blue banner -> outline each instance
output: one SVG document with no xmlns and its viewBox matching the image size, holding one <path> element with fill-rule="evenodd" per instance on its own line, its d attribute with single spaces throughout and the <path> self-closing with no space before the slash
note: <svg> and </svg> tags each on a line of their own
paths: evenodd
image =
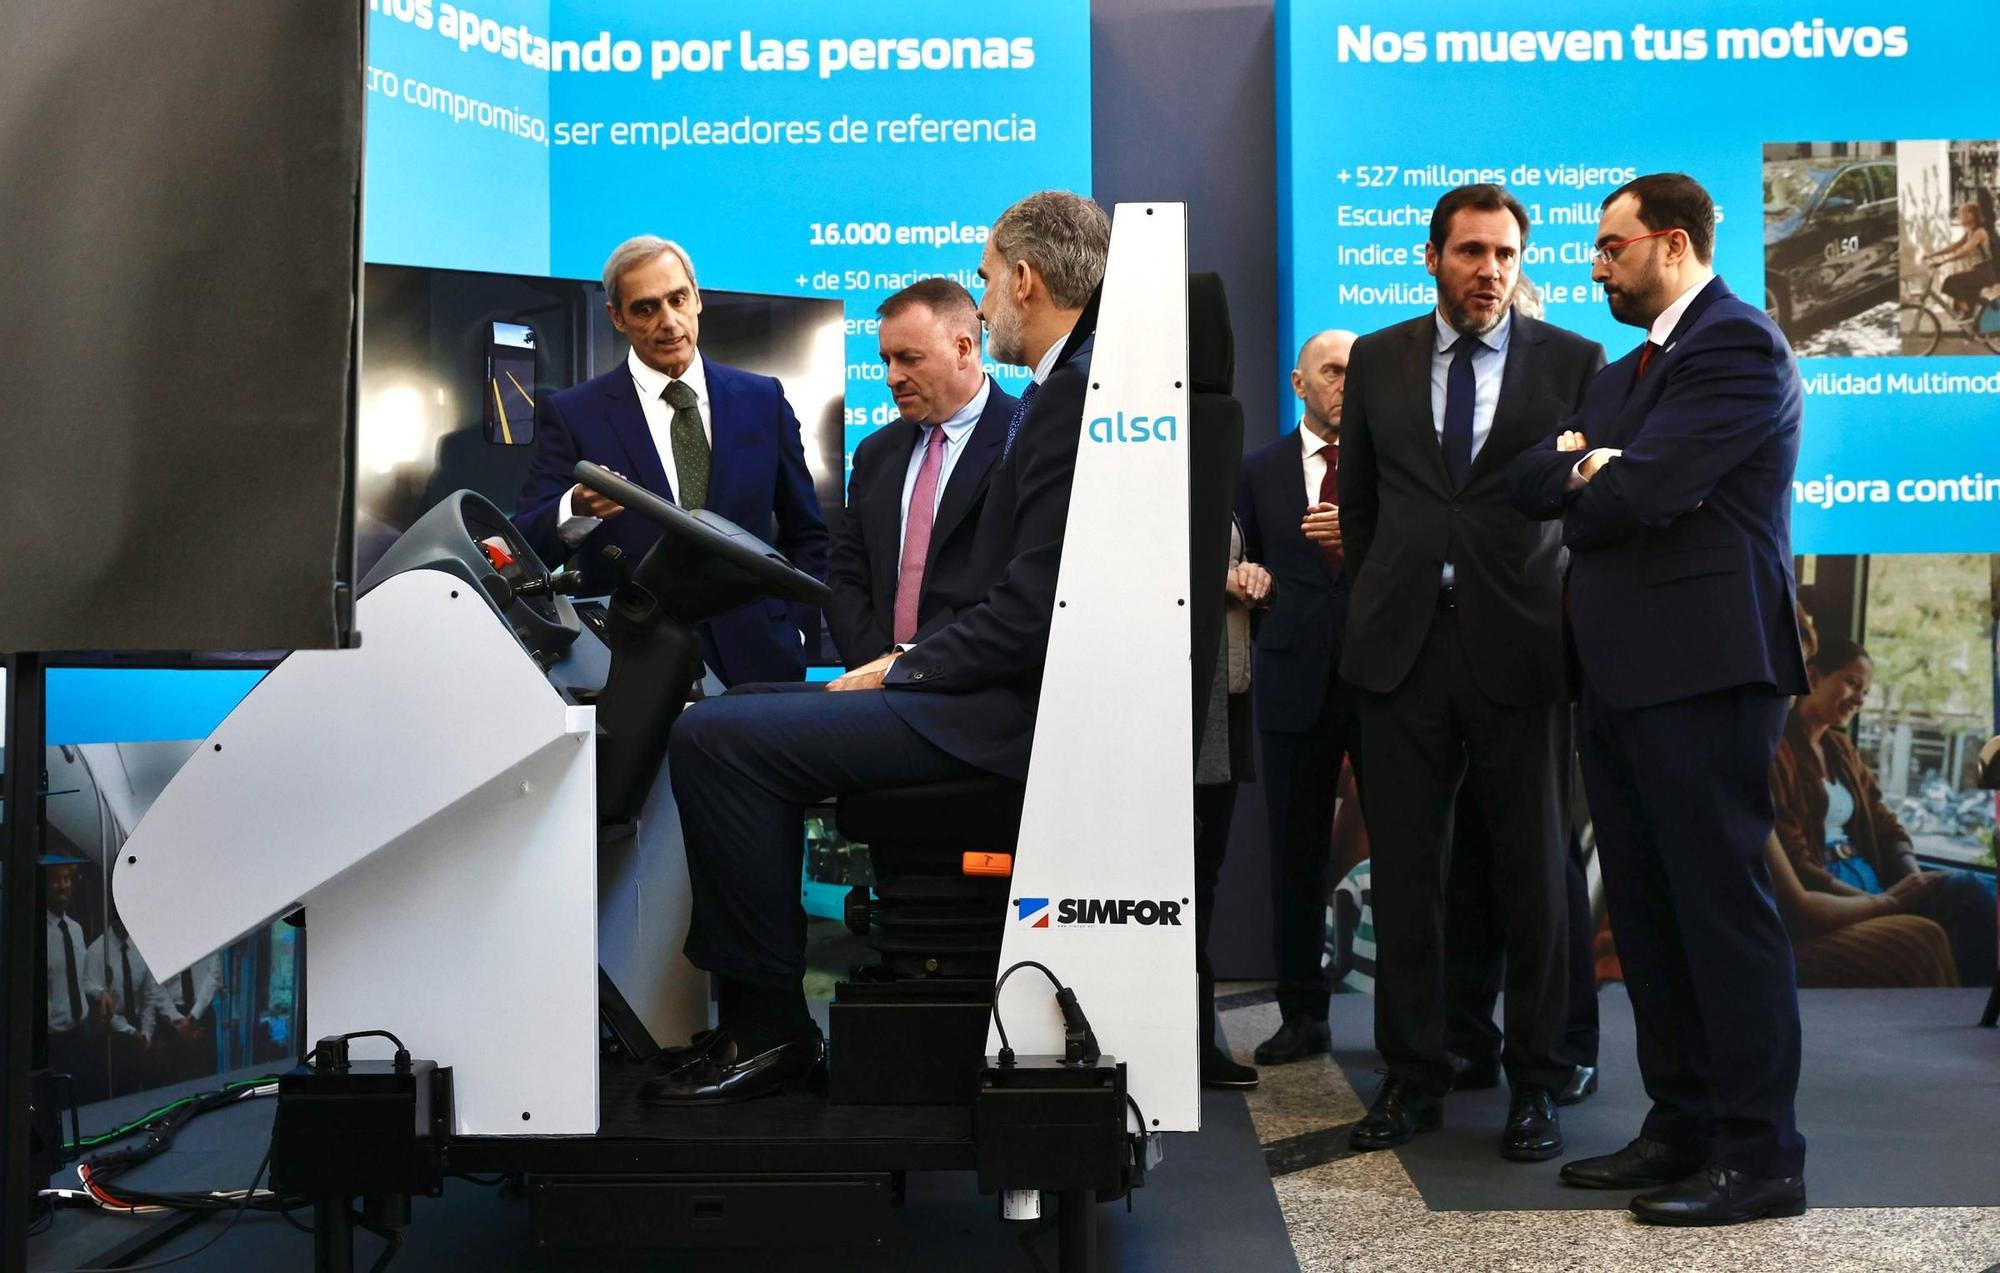
<svg viewBox="0 0 2000 1273">
<path fill-rule="evenodd" d="M 1587 0 L 1534 0 L 1510 7 L 1446 0 L 1417 8 L 1390 0 L 1280 3 L 1279 54 L 1281 341 L 1289 355 L 1308 334 L 1333 326 L 1368 332 L 1435 305 L 1422 257 L 1431 206 L 1452 185 L 1484 180 L 1508 186 L 1531 212 L 1523 270 L 1542 293 L 1548 320 L 1599 339 L 1615 359 L 1643 338 L 1613 321 L 1589 274 L 1600 201 L 1635 174 L 1679 169 L 1704 182 L 1720 209 L 1715 267 L 1740 296 L 1765 303 L 1799 352 L 1808 400 L 1794 504 L 1794 548 L 1806 553 L 1986 551 L 2000 545 L 2000 456 L 1992 443 L 2000 393 L 2000 308 L 1976 292 L 1995 278 L 1948 280 L 1979 265 L 1973 250 L 1936 264 L 1965 238 L 1964 215 L 1994 226 L 2000 110 L 1973 88 L 1991 79 L 1990 42 L 1970 36 L 1964 5 L 1828 0 L 1809 9 L 1765 0 L 1663 3 L 1626 18 Z M 1279 385 L 1283 417 L 1297 415 L 1289 385 Z"/>
<path fill-rule="evenodd" d="M 894 9 L 872 4 L 742 0 L 718 10 L 670 10 L 629 0 L 487 2 L 477 14 L 433 0 L 371 0 L 365 259 L 371 262 L 595 279 L 612 247 L 630 235 L 654 232 L 684 245 L 705 288 L 842 299 L 847 303 L 847 449 L 895 414 L 882 380 L 872 309 L 881 299 L 923 276 L 950 275 L 977 292 L 976 272 L 989 224 L 1010 202 L 1038 188 L 1090 188 L 1089 7 L 1083 0 L 1028 0 L 999 9 Z"/>
</svg>

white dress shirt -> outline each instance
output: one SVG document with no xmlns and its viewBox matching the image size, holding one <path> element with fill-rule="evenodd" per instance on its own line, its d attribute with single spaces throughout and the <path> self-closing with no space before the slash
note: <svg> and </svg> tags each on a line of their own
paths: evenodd
<svg viewBox="0 0 2000 1273">
<path fill-rule="evenodd" d="M 626 363 L 654 445 L 677 504 L 680 488 L 676 463 L 671 444 L 671 423 L 674 409 L 660 396 L 674 378 L 645 364 L 634 351 L 628 351 Z M 574 485 L 562 497 L 557 516 L 558 534 L 567 546 L 576 547 L 601 523 L 601 518 L 576 515 L 573 511 Z M 704 435 L 713 447 L 713 429 L 709 396 L 702 357 L 697 350 L 685 372 L 679 379 L 693 389 Z"/>
<path fill-rule="evenodd" d="M 1511 332 L 1512 315 L 1509 311 L 1495 328 L 1479 337 L 1464 337 L 1446 322 L 1441 309 L 1434 314 L 1437 331 L 1431 363 L 1431 401 L 1435 434 L 1442 448 L 1449 371 L 1459 339 L 1472 339 L 1478 342 L 1470 358 L 1475 386 L 1472 422 L 1471 459 L 1475 460 L 1490 434 L 1497 405 Z M 1441 566 L 1441 587 L 1451 587 L 1456 582 L 1453 564 L 1448 561 Z"/>
<path fill-rule="evenodd" d="M 1695 297 L 1707 284 L 1713 276 L 1711 275 L 1695 283 L 1685 291 L 1656 318 L 1648 330 L 1648 341 L 1665 349 L 1666 343 Z"/>
<path fill-rule="evenodd" d="M 940 424 L 922 426 L 907 466 L 900 499 L 899 559 L 898 568 L 900 572 L 900 545 L 907 541 L 911 502 L 933 428 L 944 429 L 943 453 L 937 485 L 932 497 L 932 513 L 934 517 L 955 465 L 989 401 L 992 385 L 991 378 L 982 378 L 981 387 L 965 405 Z"/>
<path fill-rule="evenodd" d="M 1044 383 L 1052 372 L 1062 351 L 1073 332 L 1073 327 L 1056 340 L 1043 355 L 1033 370 L 1032 377 L 1033 381 L 1038 384 Z"/>
<path fill-rule="evenodd" d="M 1328 464 L 1328 450 L 1338 444 L 1324 441 L 1301 422 L 1298 431 L 1301 442 L 1305 491 L 1307 506 L 1319 502 L 1321 487 Z"/>
<path fill-rule="evenodd" d="M 81 1027 L 89 1017 L 92 989 L 88 975 L 88 950 L 80 925 L 74 918 L 45 910 L 47 937 L 47 1027 L 51 1032 L 66 1033 Z M 68 987 L 69 981 L 62 934 L 65 928 L 69 933 L 77 965 L 76 969 L 79 993 L 83 1005 L 84 1019 L 77 1019 L 70 1011 Z"/>
<path fill-rule="evenodd" d="M 151 972 L 142 955 L 129 943 L 129 937 L 120 937 L 114 928 L 108 927 L 89 948 L 86 965 L 90 972 L 89 989 L 109 995 L 112 1003 L 112 1014 L 107 1026 L 112 1034 L 140 1034 L 150 1041 L 160 1020 L 180 1020 L 181 1014 Z M 133 996 L 138 1002 L 129 1013 L 124 994 L 125 964 L 120 956 L 129 959 Z"/>
<path fill-rule="evenodd" d="M 182 975 L 176 975 L 163 984 L 172 986 L 169 996 L 177 1014 L 199 1021 L 204 1018 L 220 990 L 222 981 L 221 952 L 218 951 L 195 963 L 185 974 L 192 992 L 185 1004 L 180 997 Z"/>
</svg>

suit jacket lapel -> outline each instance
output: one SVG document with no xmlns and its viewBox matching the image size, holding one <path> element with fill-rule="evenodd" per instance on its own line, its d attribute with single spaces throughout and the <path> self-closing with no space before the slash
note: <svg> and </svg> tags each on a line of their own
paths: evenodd
<svg viewBox="0 0 2000 1273">
<path fill-rule="evenodd" d="M 1734 296 L 1719 275 L 1713 277 L 1697 294 L 1683 313 L 1665 342 L 1662 350 L 1671 349 L 1682 338 L 1707 308 L 1722 298 Z"/>
<path fill-rule="evenodd" d="M 709 396 L 711 456 L 706 507 L 720 512 L 728 506 L 723 498 L 728 489 L 732 460 L 742 449 L 732 443 L 743 414 L 739 409 L 739 383 L 733 370 L 705 359 L 704 368 Z"/>
<path fill-rule="evenodd" d="M 1436 320 L 1433 313 L 1409 324 L 1409 341 L 1406 349 L 1403 380 L 1406 392 L 1411 395 L 1404 415 L 1411 423 L 1411 442 L 1424 457 L 1418 464 L 1425 466 L 1439 489 L 1448 492 L 1453 489 L 1443 458 L 1438 422 L 1433 411 L 1431 393 L 1431 374 L 1433 350 L 1436 342 Z"/>
<path fill-rule="evenodd" d="M 1516 314 L 1512 319 L 1500 386 L 1492 423 L 1485 443 L 1475 456 L 1467 481 L 1468 486 L 1486 470 L 1501 461 L 1497 457 L 1503 454 L 1509 460 L 1520 448 L 1541 439 L 1540 425 L 1532 421 L 1525 422 L 1536 434 L 1532 438 L 1516 439 L 1517 428 L 1522 425 L 1526 408 L 1533 398 L 1533 390 L 1543 369 L 1535 350 L 1545 336 L 1540 324 Z"/>
<path fill-rule="evenodd" d="M 1292 511 L 1295 525 L 1304 518 L 1309 502 L 1305 486 L 1303 424 L 1290 435 L 1291 445 L 1267 472 L 1266 480 L 1274 484 L 1278 507 Z M 1314 561 L 1319 572 L 1331 583 L 1333 576 L 1325 555 L 1318 545 L 1304 540 L 1304 548 Z"/>
<path fill-rule="evenodd" d="M 639 484 L 669 500 L 676 498 L 666 478 L 665 470 L 649 428 L 631 376 L 622 371 L 608 378 L 605 388 L 605 412 L 612 431 L 628 455 L 631 467 L 628 475 Z"/>
<path fill-rule="evenodd" d="M 888 442 L 882 471 L 878 479 L 880 494 L 863 509 L 867 540 L 871 554 L 871 577 L 878 583 L 881 606 L 892 605 L 896 587 L 901 548 L 901 489 L 907 473 L 907 463 L 919 433 L 918 427 L 900 419 L 884 428 L 893 431 Z"/>
<path fill-rule="evenodd" d="M 1001 399 L 997 392 L 990 392 L 987 404 L 964 444 L 965 449 L 954 465 L 934 519 L 927 562 L 934 560 L 941 544 L 960 524 L 989 479 L 992 467 L 1004 447 L 1006 430 L 1013 410 L 1012 400 Z"/>
</svg>

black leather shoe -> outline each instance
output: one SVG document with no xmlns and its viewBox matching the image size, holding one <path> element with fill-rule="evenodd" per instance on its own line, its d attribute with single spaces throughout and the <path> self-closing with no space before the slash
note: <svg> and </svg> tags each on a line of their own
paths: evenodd
<svg viewBox="0 0 2000 1273">
<path fill-rule="evenodd" d="M 1501 1156 L 1511 1161 L 1524 1162 L 1544 1161 L 1562 1152 L 1563 1140 L 1552 1094 L 1545 1088 L 1526 1086 L 1513 1091 L 1501 1141 Z"/>
<path fill-rule="evenodd" d="M 725 1041 L 723 1034 L 717 1029 L 705 1029 L 694 1034 L 688 1044 L 661 1048 L 648 1062 L 651 1069 L 658 1074 L 670 1073 L 693 1062 L 704 1058 L 720 1048 Z"/>
<path fill-rule="evenodd" d="M 1498 1086 L 1500 1079 L 1500 1065 L 1497 1058 L 1488 1058 L 1482 1061 L 1468 1059 L 1454 1053 L 1450 1055 L 1452 1074 L 1452 1091 L 1488 1090 Z"/>
<path fill-rule="evenodd" d="M 1299 1061 L 1310 1055 L 1330 1053 L 1330 1030 L 1326 1020 L 1301 1016 L 1288 1016 L 1279 1029 L 1255 1049 L 1254 1058 L 1257 1065 L 1279 1065 Z"/>
<path fill-rule="evenodd" d="M 1700 1170 L 1705 1154 L 1640 1136 L 1615 1153 L 1573 1160 L 1561 1166 L 1559 1176 L 1564 1184 L 1585 1188 L 1614 1189 L 1648 1188 L 1677 1182 Z"/>
<path fill-rule="evenodd" d="M 1243 1090 L 1257 1087 L 1259 1082 L 1257 1069 L 1236 1062 L 1218 1047 L 1211 1045 L 1202 1052 L 1200 1068 L 1200 1083 L 1205 1088 Z"/>
<path fill-rule="evenodd" d="M 1436 1096 L 1423 1093 L 1412 1080 L 1391 1075 L 1385 1081 L 1367 1115 L 1357 1123 L 1350 1135 L 1350 1147 L 1361 1152 L 1389 1149 L 1406 1143 L 1420 1132 L 1435 1130 L 1441 1125 L 1441 1100 Z"/>
<path fill-rule="evenodd" d="M 1573 1105 L 1581 1102 L 1599 1089 L 1598 1067 L 1579 1065 L 1574 1067 L 1570 1078 L 1554 1096 L 1555 1104 L 1562 1106 Z"/>
<path fill-rule="evenodd" d="M 1759 1178 L 1711 1162 L 1684 1181 L 1635 1196 L 1630 1203 L 1630 1210 L 1641 1222 L 1679 1226 L 1710 1226 L 1736 1224 L 1762 1218 L 1803 1216 L 1807 1208 L 1803 1177 Z"/>
<path fill-rule="evenodd" d="M 817 1031 L 777 1046 L 747 1058 L 738 1059 L 733 1041 L 725 1041 L 717 1051 L 669 1073 L 654 1076 L 641 1085 L 637 1096 L 641 1103 L 653 1105 L 713 1105 L 750 1100 L 817 1077 L 824 1059 L 824 1041 Z"/>
</svg>

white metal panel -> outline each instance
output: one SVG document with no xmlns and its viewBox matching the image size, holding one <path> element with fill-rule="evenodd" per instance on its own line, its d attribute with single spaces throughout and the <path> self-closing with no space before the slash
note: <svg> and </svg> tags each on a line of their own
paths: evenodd
<svg viewBox="0 0 2000 1273">
<path fill-rule="evenodd" d="M 1195 1130 L 1199 1125 L 1194 956 L 1192 762 L 1188 620 L 1186 216 L 1182 203 L 1118 204 L 1102 298 L 1027 790 L 1001 967 L 1029 958 L 1046 964 L 1077 992 L 1104 1050 L 1129 1063 L 1129 1088 L 1155 1131 Z M 1009 980 L 1000 1006 L 1016 1053 L 1061 1053 L 1061 1022 L 1045 979 L 1027 970 Z M 1081 905 L 1075 922 L 1064 923 L 1064 902 L 1120 904 L 1123 922 L 1091 922 Z"/>
<path fill-rule="evenodd" d="M 402 841 L 310 893 L 307 900 L 307 1039 L 381 1027 L 398 1035 L 415 1055 L 453 1066 L 455 1131 L 465 1135 L 592 1134 L 598 1127 L 594 710 L 572 708 L 571 732 L 505 773 Z M 388 1057 L 393 1049 L 383 1040 L 355 1041 L 356 1057 Z"/>
<path fill-rule="evenodd" d="M 428 569 L 395 576 L 357 603 L 358 649 L 295 652 L 262 680 L 183 766 L 127 842 L 115 878 L 121 913 L 149 964 L 163 979 L 298 902 L 307 892 L 407 834 L 567 733 L 565 703 L 484 601 L 459 579 Z"/>
<path fill-rule="evenodd" d="M 636 827 L 631 832 L 603 838 L 598 859 L 598 960 L 657 1042 L 666 1045 L 682 1043 L 709 1024 L 709 975 L 689 962 L 683 951 L 691 919 L 692 903 L 682 830 L 667 767 L 662 766 Z"/>
<path fill-rule="evenodd" d="M 597 1130 L 595 710 L 567 706 L 481 598 L 443 572 L 415 571 L 387 581 L 358 602 L 359 650 L 296 653 L 271 672 L 189 760 L 127 842 L 114 887 L 136 945 L 164 976 L 302 901 L 308 908 L 308 1035 L 387 1028 L 415 1053 L 455 1067 L 456 1130 L 462 1134 L 587 1134 Z M 357 1056 L 387 1056 L 388 1044 L 362 1041 Z"/>
</svg>

